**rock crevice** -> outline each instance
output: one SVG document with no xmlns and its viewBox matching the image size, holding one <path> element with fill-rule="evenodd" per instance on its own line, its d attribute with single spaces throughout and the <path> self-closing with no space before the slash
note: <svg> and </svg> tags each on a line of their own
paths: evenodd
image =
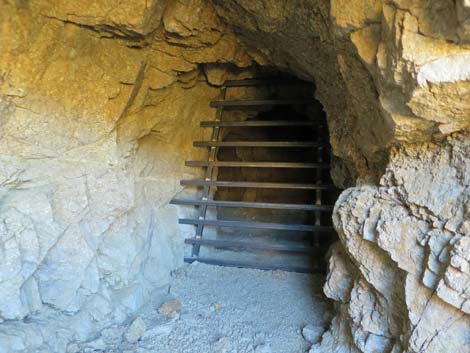
<svg viewBox="0 0 470 353">
<path fill-rule="evenodd" d="M 325 288 L 326 295 L 339 302 L 339 312 L 323 342 L 312 348 L 311 353 L 330 352 L 341 352 L 345 349 L 361 352 L 431 352 L 464 351 L 469 349 L 469 291 L 470 287 L 468 209 L 469 195 L 469 184 L 466 159 L 470 152 L 468 135 L 450 138 L 445 145 L 407 145 L 393 151 L 391 160 L 380 186 L 365 186 L 348 189 L 339 197 L 334 214 L 334 222 L 342 243 L 330 258 L 330 271 Z M 340 335 L 351 336 L 339 342 L 331 339 Z M 352 261 L 348 267 L 344 261 Z M 340 297 L 335 292 L 343 293 Z"/>
</svg>

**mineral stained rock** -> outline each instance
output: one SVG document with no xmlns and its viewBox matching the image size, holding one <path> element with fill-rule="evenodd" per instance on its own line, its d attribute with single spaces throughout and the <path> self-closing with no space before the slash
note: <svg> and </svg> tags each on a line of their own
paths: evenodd
<svg viewBox="0 0 470 353">
<path fill-rule="evenodd" d="M 187 211 L 167 206 L 168 201 L 181 190 L 179 180 L 198 172 L 184 167 L 184 159 L 201 159 L 205 152 L 192 149 L 192 141 L 203 139 L 205 132 L 198 129 L 199 121 L 209 119 L 215 115 L 208 102 L 217 98 L 219 91 L 205 76 L 221 81 L 232 74 L 228 67 L 236 67 L 235 74 L 250 75 L 243 71 L 252 61 L 236 38 L 218 18 L 208 1 L 175 2 L 155 1 L 43 1 L 39 3 L 5 1 L 0 3 L 0 257 L 0 352 L 65 352 L 69 342 L 87 340 L 108 325 L 126 320 L 153 295 L 162 292 L 167 285 L 170 271 L 182 264 L 184 233 L 192 230 L 177 227 L 178 212 Z"/>
<path fill-rule="evenodd" d="M 327 116 L 335 165 L 331 173 L 337 185 L 372 184 L 346 190 L 336 203 L 334 218 L 341 243 L 331 250 L 330 268 L 324 293 L 337 302 L 336 315 L 328 332 L 324 334 L 322 342 L 312 347 L 311 353 L 433 353 L 470 351 L 470 318 L 469 314 L 470 272 L 469 226 L 470 98 L 468 1 L 385 1 L 303 0 L 283 1 L 213 0 L 219 15 L 229 23 L 259 62 L 282 67 L 316 83 L 316 96 L 324 106 Z"/>
<path fill-rule="evenodd" d="M 166 206 L 170 198 L 182 190 L 177 181 L 196 172 L 183 167 L 183 160 L 203 157 L 191 147 L 191 141 L 204 138 L 197 123 L 214 115 L 208 103 L 218 96 L 218 86 L 228 77 L 253 77 L 252 63 L 274 66 L 316 83 L 316 95 L 327 113 L 334 164 L 332 174 L 337 186 L 371 185 L 347 189 L 337 203 L 334 220 L 342 242 L 333 248 L 325 293 L 336 302 L 337 315 L 320 343 L 312 347 L 312 352 L 415 353 L 465 352 L 469 345 L 469 169 L 468 131 L 470 124 L 470 30 L 468 1 L 346 0 L 179 0 L 19 1 L 7 0 L 0 3 L 0 299 L 0 352 L 64 352 L 78 342 L 89 340 L 108 325 L 125 321 L 151 297 L 166 287 L 170 271 L 181 265 L 184 233 L 192 229 L 177 226 L 178 213 L 187 211 Z"/>
<path fill-rule="evenodd" d="M 337 185 L 352 186 L 357 180 L 378 183 L 387 163 L 390 146 L 408 143 L 441 140 L 453 133 L 470 129 L 470 69 L 468 64 L 470 57 L 468 14 L 470 8 L 467 1 L 431 1 L 333 0 L 329 1 L 311 0 L 212 0 L 218 13 L 235 31 L 260 63 L 269 64 L 288 70 L 316 83 L 316 95 L 323 105 L 327 114 L 331 142 L 338 166 L 332 172 Z"/>
</svg>

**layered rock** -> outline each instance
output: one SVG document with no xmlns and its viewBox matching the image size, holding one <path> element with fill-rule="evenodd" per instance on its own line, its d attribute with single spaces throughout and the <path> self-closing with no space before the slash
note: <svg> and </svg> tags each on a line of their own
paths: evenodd
<svg viewBox="0 0 470 353">
<path fill-rule="evenodd" d="M 469 55 L 467 14 L 470 9 L 465 1 L 450 2 L 364 0 L 351 1 L 335 0 L 330 1 L 306 0 L 282 1 L 214 0 L 218 13 L 233 26 L 235 31 L 250 48 L 253 55 L 261 63 L 268 63 L 295 73 L 299 76 L 314 81 L 317 86 L 316 96 L 322 103 L 327 113 L 333 154 L 338 157 L 333 175 L 338 185 L 347 186 L 354 185 L 357 180 L 378 182 L 386 166 L 390 147 L 402 143 L 441 140 L 450 134 L 469 128 Z"/>
<path fill-rule="evenodd" d="M 336 204 L 335 223 L 342 242 L 332 253 L 329 277 L 325 289 L 326 294 L 337 302 L 337 315 L 323 341 L 312 349 L 312 353 L 351 352 L 458 352 L 470 350 L 468 303 L 469 284 L 468 213 L 469 194 L 468 165 L 470 158 L 468 130 L 470 126 L 468 18 L 469 4 L 465 1 L 352 1 L 333 0 L 329 2 L 309 0 L 277 1 L 214 0 L 218 13 L 231 24 L 259 62 L 268 62 L 317 83 L 316 95 L 327 112 L 333 154 L 338 158 L 332 174 L 337 185 L 372 184 L 345 191 Z"/>
<path fill-rule="evenodd" d="M 252 62 L 235 37 L 216 16 L 209 3 L 202 1 L 164 3 L 160 1 L 92 1 L 78 3 L 47 1 L 38 3 L 3 2 L 0 7 L 0 164 L 0 322 L 0 352 L 65 352 L 68 342 L 88 339 L 105 326 L 125 319 L 168 285 L 169 272 L 182 264 L 184 228 L 177 227 L 178 210 L 167 206 L 168 201 L 180 190 L 179 180 L 196 172 L 184 168 L 184 160 L 201 158 L 204 152 L 192 149 L 192 141 L 204 138 L 198 121 L 214 116 L 208 102 L 217 98 L 220 90 L 208 82 L 232 75 L 251 75 L 242 69 Z"/>
<path fill-rule="evenodd" d="M 330 270 L 325 288 L 326 295 L 336 301 L 338 313 L 322 342 L 311 349 L 311 353 L 336 352 L 405 352 L 409 353 L 426 352 L 432 353 L 463 352 L 470 350 L 470 216 L 468 207 L 470 200 L 470 177 L 468 162 L 470 154 L 470 140 L 468 134 L 450 139 L 444 146 L 429 144 L 408 145 L 394 151 L 380 186 L 365 186 L 348 189 L 339 197 L 334 214 L 334 221 L 343 245 L 338 244 L 330 259 Z"/>
<path fill-rule="evenodd" d="M 86 340 L 109 323 L 125 320 L 153 294 L 167 285 L 169 272 L 181 264 L 183 228 L 177 228 L 177 209 L 166 207 L 168 200 L 180 190 L 178 180 L 192 172 L 182 167 L 184 158 L 197 158 L 190 141 L 201 138 L 197 122 L 213 115 L 207 103 L 218 95 L 218 87 L 226 77 L 252 77 L 251 62 L 274 66 L 316 83 L 316 94 L 327 114 L 335 163 L 332 173 L 337 185 L 345 187 L 367 182 L 374 185 L 348 189 L 337 202 L 335 222 L 343 244 L 333 250 L 325 293 L 337 302 L 338 315 L 315 352 L 462 352 L 468 346 L 468 174 L 468 146 L 470 74 L 469 1 L 435 1 L 253 0 L 51 1 L 31 2 L 7 0 L 0 4 L 0 260 L 0 321 L 0 347 L 8 352 L 34 351 L 63 352 L 70 341 Z"/>
</svg>

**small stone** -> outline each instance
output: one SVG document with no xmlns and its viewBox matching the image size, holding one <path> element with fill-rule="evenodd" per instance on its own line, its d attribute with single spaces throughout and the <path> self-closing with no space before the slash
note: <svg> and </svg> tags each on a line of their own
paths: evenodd
<svg viewBox="0 0 470 353">
<path fill-rule="evenodd" d="M 68 344 L 66 349 L 66 353 L 78 353 L 80 349 L 78 345 L 79 344 L 73 343 L 69 344 Z"/>
<path fill-rule="evenodd" d="M 225 353 L 229 352 L 230 348 L 230 341 L 228 337 L 220 337 L 212 346 L 212 351 L 215 353 Z"/>
<path fill-rule="evenodd" d="M 211 311 L 215 312 L 219 311 L 222 307 L 222 305 L 217 303 L 213 304 L 211 307 Z"/>
<path fill-rule="evenodd" d="M 134 343 L 136 342 L 143 336 L 147 329 L 147 327 L 145 323 L 141 317 L 137 317 L 132 323 L 127 330 L 124 335 L 125 339 L 130 343 Z"/>
<path fill-rule="evenodd" d="M 122 335 L 122 329 L 121 329 L 117 327 L 111 327 L 105 329 L 101 331 L 101 336 L 105 343 L 108 344 L 116 344 L 120 342 Z"/>
<path fill-rule="evenodd" d="M 262 344 L 255 347 L 254 353 L 272 353 L 272 350 L 270 346 L 265 344 Z"/>
<path fill-rule="evenodd" d="M 169 300 L 161 305 L 159 309 L 159 313 L 164 316 L 170 319 L 173 319 L 178 317 L 181 310 L 181 303 L 177 300 Z"/>
<path fill-rule="evenodd" d="M 282 280 L 287 278 L 287 273 L 284 271 L 278 270 L 274 270 L 272 273 L 273 278 L 279 279 Z"/>
<path fill-rule="evenodd" d="M 142 337 L 146 339 L 151 337 L 153 338 L 159 336 L 167 336 L 171 333 L 174 328 L 174 322 L 168 322 L 168 323 L 160 325 L 153 327 L 144 333 L 146 334 Z"/>
<path fill-rule="evenodd" d="M 314 344 L 318 343 L 326 329 L 322 326 L 315 326 L 311 324 L 309 324 L 302 329 L 302 335 L 304 339 L 308 342 L 312 344 Z"/>
<path fill-rule="evenodd" d="M 133 353 L 155 353 L 155 351 L 146 349 L 141 347 L 138 347 L 137 350 L 132 352 Z"/>
<path fill-rule="evenodd" d="M 92 351 L 100 350 L 104 350 L 106 347 L 106 345 L 102 338 L 101 337 L 97 339 L 86 343 L 85 344 L 85 349 L 89 349 Z"/>
<path fill-rule="evenodd" d="M 256 332 L 258 333 L 255 333 L 253 341 L 255 346 L 263 345 L 265 342 L 266 336 L 265 334 L 261 332 Z"/>
</svg>

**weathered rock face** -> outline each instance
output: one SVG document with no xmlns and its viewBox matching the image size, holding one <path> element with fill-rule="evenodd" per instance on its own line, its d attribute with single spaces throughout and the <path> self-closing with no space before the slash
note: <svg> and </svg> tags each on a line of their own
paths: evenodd
<svg viewBox="0 0 470 353">
<path fill-rule="evenodd" d="M 154 292 L 162 291 L 167 284 L 170 271 L 183 263 L 182 231 L 177 226 L 177 210 L 166 204 L 180 189 L 179 180 L 195 172 L 183 167 L 187 157 L 198 159 L 198 153 L 191 146 L 193 140 L 204 139 L 197 123 L 214 115 L 208 104 L 220 94 L 208 81 L 223 81 L 224 75 L 231 75 L 224 63 L 243 68 L 251 62 L 233 34 L 220 22 L 209 3 L 203 1 L 173 2 L 167 6 L 161 1 L 91 1 L 78 3 L 47 1 L 40 4 L 4 2 L 0 5 L 0 223 L 0 321 L 9 320 L 0 324 L 0 352 L 34 351 L 65 352 L 68 341 L 87 339 L 102 327 L 123 320 L 145 303 Z"/>
<path fill-rule="evenodd" d="M 468 135 L 450 139 L 444 146 L 429 144 L 409 145 L 393 151 L 390 163 L 379 187 L 365 186 L 345 190 L 336 204 L 334 221 L 345 249 L 338 245 L 330 259 L 330 271 L 324 292 L 337 303 L 338 313 L 322 342 L 311 349 L 311 353 L 336 352 L 428 352 L 436 353 L 469 351 L 470 345 L 470 211 L 468 207 L 470 200 L 470 177 L 468 159 L 470 152 L 470 140 Z"/>
<path fill-rule="evenodd" d="M 292 1 L 214 0 L 218 14 L 233 26 L 235 31 L 250 48 L 253 55 L 261 63 L 269 63 L 293 72 L 302 77 L 314 80 L 317 86 L 317 97 L 323 104 L 328 116 L 330 139 L 334 154 L 341 159 L 333 173 L 337 183 L 346 186 L 354 185 L 357 179 L 378 182 L 387 163 L 389 147 L 400 143 L 441 140 L 449 134 L 467 129 L 470 123 L 469 98 L 470 89 L 468 61 L 470 57 L 468 15 L 469 7 L 466 1 L 391 1 L 371 0 L 342 1 L 296 0 Z"/>
<path fill-rule="evenodd" d="M 331 251 L 330 272 L 324 293 L 337 302 L 337 315 L 321 343 L 312 347 L 311 353 L 374 352 L 462 352 L 470 350 L 469 281 L 469 159 L 470 99 L 468 1 L 351 1 L 333 0 L 329 2 L 309 0 L 283 1 L 214 0 L 218 13 L 231 24 L 259 62 L 272 64 L 317 82 L 317 96 L 327 112 L 333 153 L 340 159 L 332 173 L 337 184 L 345 186 L 366 182 L 381 185 L 355 188 L 345 191 L 337 202 L 334 219 L 342 243 Z"/>
<path fill-rule="evenodd" d="M 193 171 L 183 168 L 183 159 L 198 157 L 190 142 L 202 138 L 197 122 L 214 115 L 207 104 L 218 95 L 218 86 L 228 77 L 252 77 L 252 63 L 275 66 L 317 83 L 317 97 L 325 107 L 336 164 L 332 174 L 338 186 L 349 186 L 366 181 L 381 185 L 348 189 L 337 203 L 335 221 L 343 244 L 334 249 L 325 293 L 337 302 L 338 315 L 314 352 L 464 352 L 468 345 L 469 267 L 468 132 L 470 121 L 470 30 L 468 1 L 221 0 L 22 1 L 7 0 L 0 3 L 0 292 L 0 352 L 64 352 L 69 342 L 85 340 L 110 323 L 124 320 L 167 284 L 169 272 L 181 264 L 183 229 L 177 228 L 177 212 L 185 212 L 166 206 L 170 198 L 181 190 L 177 181 Z"/>
</svg>

